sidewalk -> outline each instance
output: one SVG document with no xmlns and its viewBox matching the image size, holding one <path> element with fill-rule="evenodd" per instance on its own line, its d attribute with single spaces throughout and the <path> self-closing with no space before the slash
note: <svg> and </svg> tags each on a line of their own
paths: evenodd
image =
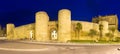
<svg viewBox="0 0 120 54">
<path fill-rule="evenodd" d="M 0 42 L 0 50 L 14 51 L 43 51 L 50 50 L 52 47 L 41 45 L 32 44 L 28 44 L 21 42 L 23 43 L 19 43 L 18 41 L 2 41 L 4 42 Z"/>
<path fill-rule="evenodd" d="M 37 49 L 20 49 L 8 48 L 0 48 L 0 50 L 4 50 L 11 51 L 31 51 L 29 52 L 38 51 L 42 51 L 51 50 L 49 48 Z"/>
<path fill-rule="evenodd" d="M 73 46 L 80 46 L 85 45 L 83 46 L 88 45 L 86 46 L 91 45 L 120 45 L 120 44 L 113 44 L 105 43 L 107 44 L 95 43 L 65 43 L 53 42 L 44 42 L 32 41 L 17 41 L 23 43 L 35 44 L 48 45 L 60 45 Z"/>
</svg>

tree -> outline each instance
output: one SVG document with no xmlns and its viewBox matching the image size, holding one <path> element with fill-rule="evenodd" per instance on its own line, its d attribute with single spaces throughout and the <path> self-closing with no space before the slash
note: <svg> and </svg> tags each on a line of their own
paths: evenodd
<svg viewBox="0 0 120 54">
<path fill-rule="evenodd" d="M 110 41 L 112 41 L 113 35 L 114 34 L 108 33 L 104 34 L 109 38 Z"/>
<path fill-rule="evenodd" d="M 103 36 L 102 31 L 103 33 L 103 25 L 101 24 L 99 25 L 100 35 L 100 41 L 102 37 Z"/>
<path fill-rule="evenodd" d="M 97 31 L 93 29 L 90 29 L 90 31 L 88 35 L 91 36 L 92 39 L 96 34 L 97 36 Z"/>
<path fill-rule="evenodd" d="M 109 27 L 109 30 L 112 31 L 114 37 L 114 33 L 116 29 L 115 27 Z"/>
<path fill-rule="evenodd" d="M 77 23 L 76 26 L 77 24 L 76 29 L 78 33 L 78 38 L 79 40 L 79 36 L 81 29 L 82 31 L 82 24 L 81 23 Z"/>
</svg>

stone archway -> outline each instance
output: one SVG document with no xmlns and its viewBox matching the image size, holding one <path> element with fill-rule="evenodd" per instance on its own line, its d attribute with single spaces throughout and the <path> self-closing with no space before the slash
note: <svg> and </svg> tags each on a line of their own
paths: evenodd
<svg viewBox="0 0 120 54">
<path fill-rule="evenodd" d="M 50 33 L 50 36 L 51 40 L 57 40 L 58 39 L 57 30 L 56 29 L 52 29 Z"/>
</svg>

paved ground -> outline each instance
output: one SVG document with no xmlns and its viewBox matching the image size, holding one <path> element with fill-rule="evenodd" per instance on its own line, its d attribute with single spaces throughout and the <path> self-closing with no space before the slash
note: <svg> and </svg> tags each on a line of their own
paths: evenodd
<svg viewBox="0 0 120 54">
<path fill-rule="evenodd" d="M 120 45 L 60 45 L 56 44 L 58 45 L 52 44 L 37 44 L 33 43 L 35 44 L 27 43 L 18 42 L 10 41 L 0 41 L 0 54 L 120 54 L 120 52 L 118 48 L 120 48 Z"/>
</svg>

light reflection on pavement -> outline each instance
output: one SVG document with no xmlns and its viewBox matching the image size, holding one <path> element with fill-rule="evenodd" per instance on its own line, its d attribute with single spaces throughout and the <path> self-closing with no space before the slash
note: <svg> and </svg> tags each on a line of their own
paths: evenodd
<svg viewBox="0 0 120 54">
<path fill-rule="evenodd" d="M 60 45 L 56 46 L 58 45 L 49 45 L 51 46 L 47 45 L 33 44 L 18 43 L 16 42 L 6 42 L 2 41 L 4 42 L 0 42 L 0 48 L 2 47 L 5 48 L 6 47 L 11 49 L 12 48 L 17 49 L 21 48 L 22 49 L 27 49 L 25 48 L 30 49 L 38 49 L 39 50 L 40 49 L 47 48 L 50 50 L 38 51 L 16 51 L 4 50 L 0 49 L 0 53 L 1 54 L 1 53 L 4 54 L 120 54 L 120 50 L 117 49 L 120 48 L 120 45 L 86 45 L 74 46 L 70 45 L 72 46 Z"/>
</svg>

